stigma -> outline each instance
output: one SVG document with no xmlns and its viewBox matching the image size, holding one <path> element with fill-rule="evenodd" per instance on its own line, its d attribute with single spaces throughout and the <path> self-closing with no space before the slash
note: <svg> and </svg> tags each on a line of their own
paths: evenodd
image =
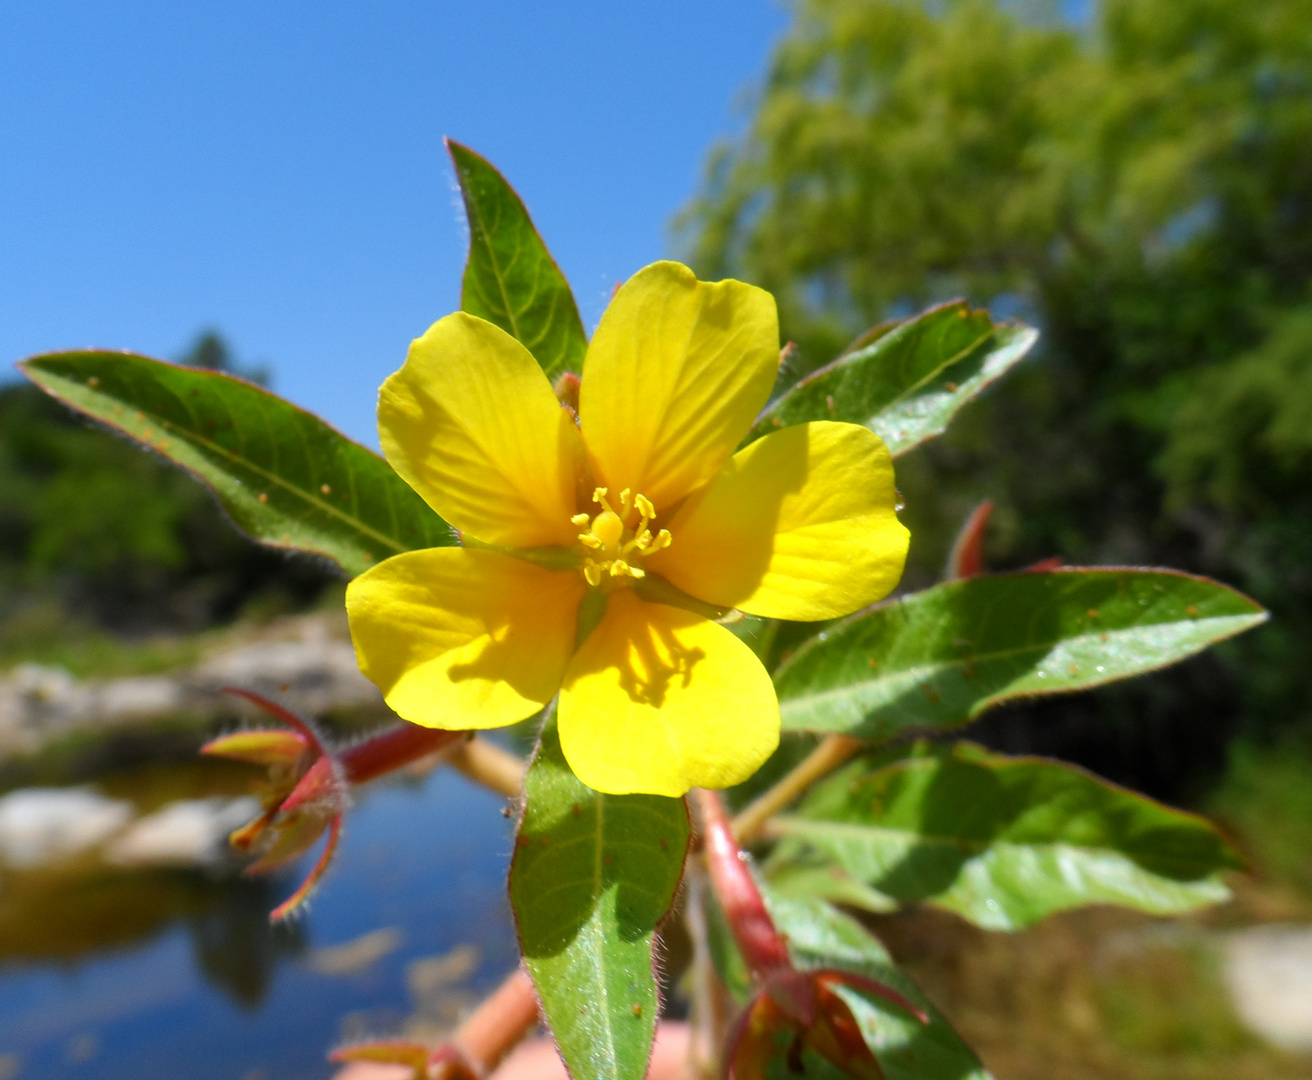
<svg viewBox="0 0 1312 1080">
<path fill-rule="evenodd" d="M 662 529 L 653 535 L 649 526 L 657 513 L 651 501 L 640 493 L 633 497 L 627 488 L 620 493 L 618 510 L 609 501 L 607 487 L 596 487 L 591 500 L 601 508 L 595 515 L 580 512 L 571 518 L 572 523 L 587 530 L 578 534 L 578 541 L 586 550 L 581 571 L 590 586 L 598 587 L 606 580 L 618 585 L 621 578 L 640 579 L 646 575 L 640 564 L 643 557 L 670 546 L 672 538 L 668 530 Z M 630 529 L 628 523 L 636 512 L 638 523 Z"/>
</svg>

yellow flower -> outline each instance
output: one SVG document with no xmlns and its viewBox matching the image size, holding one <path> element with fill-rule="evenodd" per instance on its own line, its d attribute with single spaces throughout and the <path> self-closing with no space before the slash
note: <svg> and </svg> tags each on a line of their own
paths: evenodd
<svg viewBox="0 0 1312 1080">
<path fill-rule="evenodd" d="M 785 428 L 734 452 L 772 391 L 778 364 L 777 314 L 770 294 L 740 282 L 703 283 L 679 263 L 659 262 L 640 271 L 617 292 L 587 349 L 576 418 L 561 403 L 526 347 L 494 325 L 461 312 L 442 319 L 412 345 L 405 364 L 380 389 L 379 422 L 383 450 L 395 470 L 462 535 L 465 547 L 419 550 L 390 558 L 351 582 L 346 603 L 359 664 L 400 717 L 438 728 L 489 728 L 512 724 L 543 708 L 559 691 L 558 724 L 563 753 L 580 780 L 600 792 L 681 795 L 693 786 L 726 787 L 748 778 L 778 745 L 779 711 L 771 680 L 751 649 L 707 615 L 730 608 L 773 619 L 818 620 L 844 615 L 887 594 L 900 578 L 909 535 L 895 517 L 892 463 L 882 440 L 859 425 L 822 421 Z"/>
</svg>

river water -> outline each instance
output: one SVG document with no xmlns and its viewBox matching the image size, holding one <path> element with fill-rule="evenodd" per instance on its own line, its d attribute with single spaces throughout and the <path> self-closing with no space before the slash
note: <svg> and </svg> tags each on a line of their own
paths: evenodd
<svg viewBox="0 0 1312 1080">
<path fill-rule="evenodd" d="M 0 1080 L 74 1078 L 112 1080 L 321 1080 L 332 1075 L 324 1054 L 343 1039 L 438 1031 L 512 969 L 517 957 L 504 884 L 513 837 L 502 799 L 474 786 L 450 770 L 440 769 L 421 780 L 379 784 L 361 792 L 344 829 L 339 857 L 305 913 L 287 926 L 269 929 L 265 913 L 293 889 L 308 860 L 283 877 L 253 882 L 194 871 L 90 877 L 67 898 L 38 909 L 30 926 L 0 926 L 0 937 L 18 944 L 0 965 Z M 142 925 L 129 929 L 95 924 L 105 910 L 139 913 Z M 93 891 L 128 890 L 107 907 Z"/>
</svg>

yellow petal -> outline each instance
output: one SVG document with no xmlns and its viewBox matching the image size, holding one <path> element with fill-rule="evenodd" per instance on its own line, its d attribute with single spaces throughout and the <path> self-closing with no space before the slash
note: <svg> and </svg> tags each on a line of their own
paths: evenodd
<svg viewBox="0 0 1312 1080">
<path fill-rule="evenodd" d="M 417 550 L 393 557 L 357 577 L 347 586 L 346 605 L 360 670 L 382 690 L 388 705 L 406 720 L 429 727 L 459 729 L 505 726 L 531 715 L 550 701 L 559 686 L 575 642 L 577 611 L 584 587 L 578 573 L 551 571 L 507 555 L 459 548 Z"/>
<path fill-rule="evenodd" d="M 689 269 L 675 262 L 658 262 L 638 272 L 618 292 L 607 309 L 586 354 L 580 393 L 580 419 L 597 483 L 643 494 L 663 511 L 710 478 L 722 467 L 765 403 L 776 379 L 779 349 L 777 315 L 773 298 L 766 291 L 735 281 L 700 283 Z"/>
<path fill-rule="evenodd" d="M 449 523 L 485 543 L 519 547 L 573 544 L 577 530 L 568 519 L 576 512 L 575 481 L 584 455 L 576 426 L 557 401 L 545 375 L 526 348 L 495 325 L 461 312 L 442 318 L 412 344 L 404 366 L 385 381 L 379 393 L 379 427 L 383 452 L 396 471 Z"/>
<path fill-rule="evenodd" d="M 638 792 L 680 797 L 692 786 L 723 788 L 744 781 L 760 767 L 778 745 L 780 718 L 771 678 L 751 650 L 725 628 L 684 610 L 643 602 L 627 589 L 611 594 L 605 615 L 570 663 L 559 702 L 559 733 L 565 758 L 582 783 L 612 795 Z"/>
<path fill-rule="evenodd" d="M 888 594 L 900 580 L 909 541 L 909 531 L 896 519 L 893 465 L 882 439 L 862 426 L 834 422 L 812 422 L 774 432 L 738 452 L 713 482 L 688 500 L 669 524 L 673 545 L 647 559 L 644 565 L 691 595 L 716 605 L 736 607 L 751 614 L 794 620 L 819 620 L 847 614 Z"/>
</svg>

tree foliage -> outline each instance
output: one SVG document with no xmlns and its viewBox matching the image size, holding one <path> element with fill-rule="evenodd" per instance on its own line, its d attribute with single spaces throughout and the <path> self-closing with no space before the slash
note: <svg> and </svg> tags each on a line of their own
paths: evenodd
<svg viewBox="0 0 1312 1080">
<path fill-rule="evenodd" d="M 179 471 L 128 442 L 79 421 L 32 385 L 0 387 L 0 607 L 13 616 L 29 605 L 54 602 L 111 627 L 199 626 L 231 615 L 254 595 L 280 593 L 293 603 L 312 597 L 329 577 L 325 567 L 253 547 L 225 521 L 213 499 Z M 235 371 L 229 350 L 218 334 L 203 333 L 184 359 L 189 366 L 216 371 Z M 263 382 L 267 372 L 236 370 Z"/>
<path fill-rule="evenodd" d="M 952 436 L 908 460 L 899 473 L 921 573 L 936 566 L 970 501 L 986 495 L 999 503 L 991 556 L 1016 565 L 1057 554 L 1083 562 L 1172 564 L 1231 580 L 1273 607 L 1276 629 L 1247 639 L 1237 652 L 1251 714 L 1268 724 L 1307 713 L 1308 667 L 1293 660 L 1312 644 L 1312 488 L 1307 482 L 1312 426 L 1312 95 L 1312 2 L 1291 0 L 1244 6 L 1223 0 L 1105 0 L 1086 26 L 1027 20 L 1012 6 L 980 0 L 801 0 L 756 98 L 747 134 L 713 152 L 701 194 L 679 220 L 683 240 L 700 271 L 756 280 L 779 296 L 785 334 L 800 343 L 799 370 L 807 370 L 868 325 L 954 295 L 1027 316 L 1045 331 L 1040 355 L 955 426 Z"/>
</svg>

